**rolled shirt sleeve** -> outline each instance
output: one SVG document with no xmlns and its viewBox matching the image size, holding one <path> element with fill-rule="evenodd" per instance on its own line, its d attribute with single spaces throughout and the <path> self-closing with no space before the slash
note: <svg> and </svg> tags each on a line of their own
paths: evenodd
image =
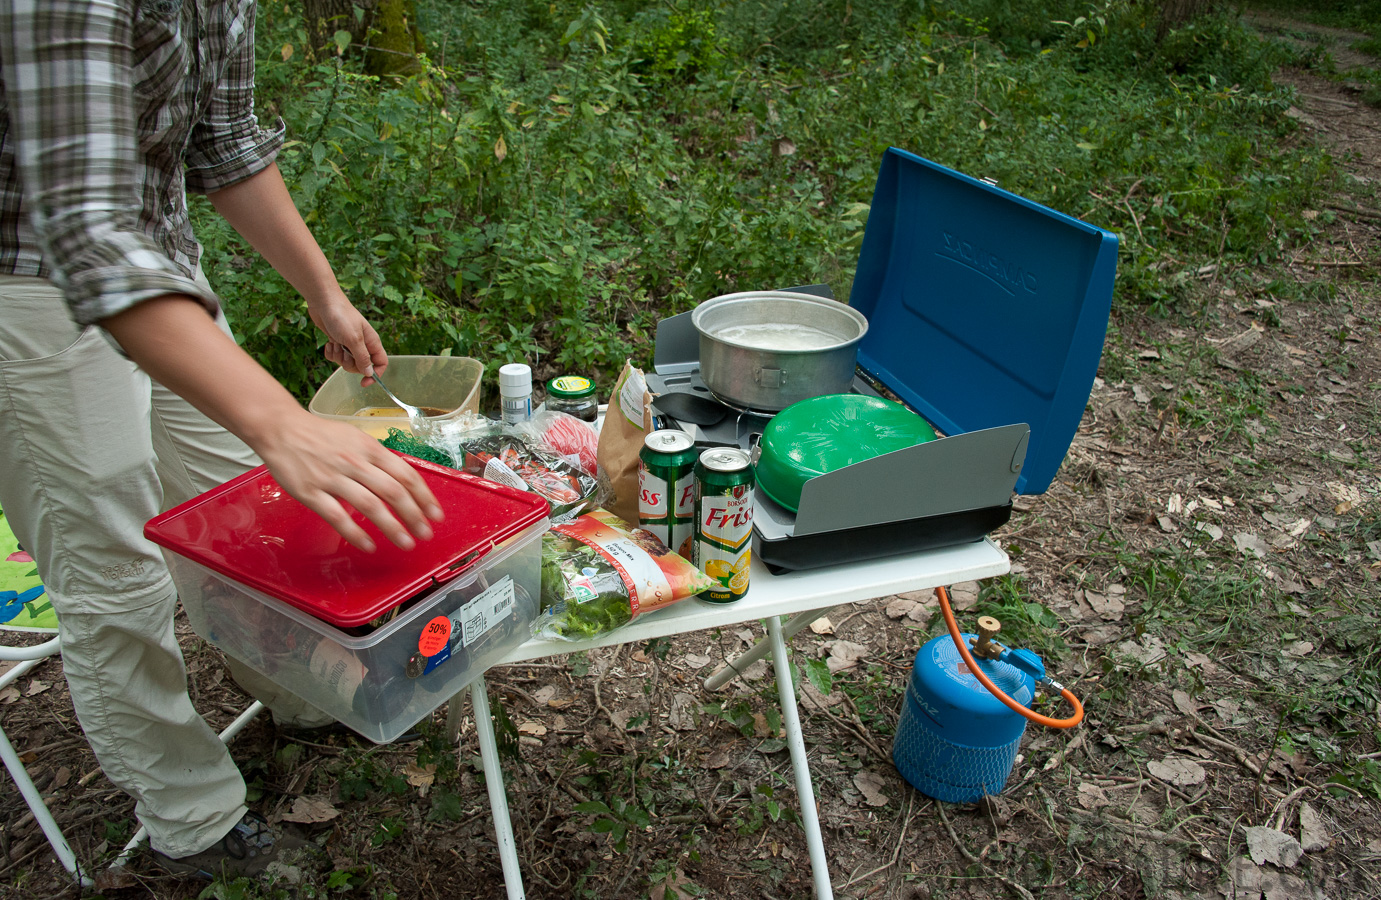
<svg viewBox="0 0 1381 900">
<path fill-rule="evenodd" d="M 188 190 L 203 193 L 212 193 L 240 182 L 267 168 L 275 159 L 284 141 L 285 126 L 279 118 L 271 129 L 261 128 L 254 112 L 254 12 L 252 3 L 231 25 L 225 66 L 205 112 L 193 128 L 186 156 L 186 185 Z"/>
<path fill-rule="evenodd" d="M 141 226 L 142 188 L 138 143 L 132 45 L 135 0 L 0 0 L 0 61 L 9 126 L 29 218 L 51 279 L 63 290 L 76 322 L 91 325 L 151 298 L 172 293 L 189 295 L 214 314 L 219 304 L 214 294 L 201 288 Z"/>
</svg>

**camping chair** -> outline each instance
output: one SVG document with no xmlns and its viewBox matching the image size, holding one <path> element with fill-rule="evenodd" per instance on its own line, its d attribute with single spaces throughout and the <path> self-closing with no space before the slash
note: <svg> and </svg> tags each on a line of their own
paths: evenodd
<svg viewBox="0 0 1381 900">
<path fill-rule="evenodd" d="M 0 756 L 58 859 L 78 883 L 88 889 L 96 885 L 78 860 L 5 733 L 0 726 Z M 37 666 L 45 659 L 60 654 L 60 638 L 54 637 L 38 645 L 20 648 L 0 646 L 0 661 L 16 661 L 20 663 L 0 676 L 1 690 Z M 266 707 L 256 700 L 220 733 L 221 740 L 227 743 Z M 111 869 L 123 867 L 147 837 L 147 830 L 141 826 L 112 864 Z"/>
<path fill-rule="evenodd" d="M 0 661 L 19 663 L 0 676 L 1 691 L 49 658 L 60 654 L 60 639 L 56 633 L 57 622 L 49 604 L 44 601 L 44 589 L 37 576 L 32 559 L 19 546 L 0 510 L 0 630 L 52 635 L 49 639 L 37 645 L 25 647 L 0 646 Z M 60 862 L 80 885 L 91 889 L 96 884 L 78 860 L 4 731 L 0 727 L 0 757 Z M 226 744 L 265 707 L 256 700 L 219 734 Z M 142 826 L 113 862 L 112 869 L 122 867 L 146 838 L 148 833 Z"/>
<path fill-rule="evenodd" d="M 94 882 L 86 875 L 15 750 L 4 731 L 0 727 L 0 756 L 60 862 L 83 887 L 94 887 Z M 14 661 L 19 663 L 0 676 L 0 689 L 4 688 L 37 666 L 46 658 L 60 653 L 60 639 L 56 636 L 38 645 L 20 648 L 0 647 L 0 661 Z"/>
</svg>

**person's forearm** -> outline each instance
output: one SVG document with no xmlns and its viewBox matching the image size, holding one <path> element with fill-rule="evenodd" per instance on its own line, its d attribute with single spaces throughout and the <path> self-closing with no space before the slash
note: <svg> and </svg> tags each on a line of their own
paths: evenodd
<svg viewBox="0 0 1381 900">
<path fill-rule="evenodd" d="M 207 195 L 213 206 L 231 225 L 259 253 L 310 303 L 343 295 L 330 265 L 293 202 L 277 166 L 273 164 L 240 183 Z"/>
<path fill-rule="evenodd" d="M 130 357 L 153 378 L 194 406 L 240 438 L 261 455 L 272 448 L 276 425 L 304 410 L 292 395 L 218 327 L 202 306 L 176 294 L 148 300 L 101 322 Z"/>
<path fill-rule="evenodd" d="M 371 552 L 377 544 L 351 515 L 351 508 L 372 522 L 394 544 L 407 550 L 433 534 L 428 520 L 440 521 L 444 514 L 419 472 L 358 428 L 312 416 L 285 389 L 220 330 L 203 308 L 184 295 L 170 294 L 148 300 L 101 321 L 113 338 L 148 374 L 246 442 L 261 457 L 283 489 L 319 515 L 354 546 Z"/>
<path fill-rule="evenodd" d="M 328 360 L 367 377 L 387 367 L 387 355 L 376 331 L 353 305 L 338 285 L 331 267 L 293 203 L 277 166 L 271 165 L 246 180 L 208 195 L 217 210 L 307 301 L 311 320 L 328 338 L 323 352 Z"/>
</svg>

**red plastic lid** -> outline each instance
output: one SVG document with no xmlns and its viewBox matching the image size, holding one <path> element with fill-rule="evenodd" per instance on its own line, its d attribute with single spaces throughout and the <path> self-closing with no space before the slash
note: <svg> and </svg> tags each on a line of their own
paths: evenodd
<svg viewBox="0 0 1381 900">
<path fill-rule="evenodd" d="M 408 551 L 397 548 L 356 511 L 351 513 L 376 542 L 377 551 L 368 554 L 349 545 L 322 519 L 283 490 L 263 465 L 148 521 L 143 532 L 152 542 L 334 625 L 346 628 L 364 624 L 431 586 L 448 581 L 475 565 L 497 544 L 548 516 L 549 504 L 541 497 L 404 455 L 421 474 L 445 511 L 445 521 L 432 524 L 436 536 Z"/>
</svg>

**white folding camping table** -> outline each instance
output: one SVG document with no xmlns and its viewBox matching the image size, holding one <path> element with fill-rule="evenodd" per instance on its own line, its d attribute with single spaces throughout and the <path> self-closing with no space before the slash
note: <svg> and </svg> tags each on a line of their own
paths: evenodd
<svg viewBox="0 0 1381 900">
<path fill-rule="evenodd" d="M 744 600 L 729 604 L 711 604 L 691 599 L 640 617 L 611 633 L 582 642 L 528 640 L 497 664 L 519 663 L 543 657 L 727 626 L 757 619 L 766 621 L 768 639 L 733 660 L 706 684 L 713 689 L 728 681 L 747 665 L 771 652 L 773 658 L 783 723 L 793 767 L 817 898 L 824 900 L 833 897 L 785 641 L 832 607 L 894 594 L 1002 575 L 1009 570 L 1009 557 L 988 538 L 977 542 L 899 556 L 772 575 L 756 557 L 752 561 L 750 588 Z M 471 684 L 471 694 L 482 759 L 508 898 L 515 900 L 525 897 L 484 677 Z M 458 699 L 451 706 L 452 729 L 458 729 Z"/>
</svg>

